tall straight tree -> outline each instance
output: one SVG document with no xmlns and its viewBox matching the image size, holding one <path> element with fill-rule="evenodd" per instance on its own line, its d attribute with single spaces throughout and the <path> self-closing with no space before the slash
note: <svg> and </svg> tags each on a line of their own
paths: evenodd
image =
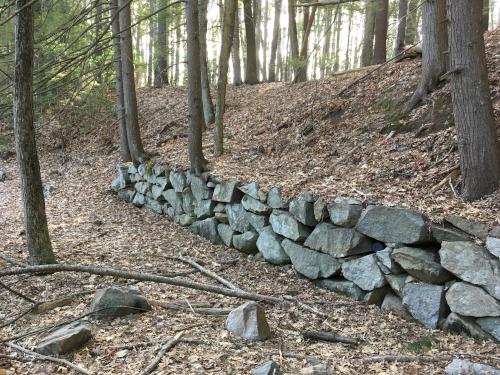
<svg viewBox="0 0 500 375">
<path fill-rule="evenodd" d="M 297 68 L 299 60 L 299 51 L 298 36 L 296 20 L 296 0 L 288 0 L 288 28 L 291 58 L 289 59 L 293 68 L 294 74 L 298 73 L 297 72 Z"/>
<path fill-rule="evenodd" d="M 203 154 L 202 144 L 203 118 L 201 91 L 201 75 L 200 52 L 199 27 L 198 0 L 187 0 L 185 4 L 186 19 L 187 39 L 188 75 L 188 94 L 189 116 L 189 154 L 191 167 L 191 171 L 199 175 L 207 169 L 207 162 Z"/>
<path fill-rule="evenodd" d="M 414 45 L 417 41 L 419 36 L 418 33 L 418 26 L 421 10 L 421 0 L 409 0 L 408 5 L 408 12 L 406 29 L 405 38 L 405 44 Z"/>
<path fill-rule="evenodd" d="M 257 66 L 257 55 L 255 35 L 255 25 L 252 12 L 252 0 L 243 0 L 244 12 L 244 19 L 246 39 L 246 47 L 247 57 L 246 61 L 245 82 L 248 84 L 254 84 L 258 83 Z"/>
<path fill-rule="evenodd" d="M 388 18 L 389 5 L 388 0 L 376 0 L 375 30 L 375 42 L 372 61 L 373 64 L 380 64 L 386 62 L 387 46 Z"/>
<path fill-rule="evenodd" d="M 252 11 L 255 34 L 256 58 L 257 72 L 257 78 L 259 75 L 259 71 L 261 68 L 261 61 L 259 56 L 259 52 L 261 49 L 261 43 L 263 39 L 261 29 L 261 25 L 262 17 L 261 10 L 262 12 L 260 1 L 252 0 Z"/>
<path fill-rule="evenodd" d="M 155 71 L 154 78 L 154 86 L 158 88 L 168 83 L 168 77 L 167 56 L 168 52 L 167 47 L 167 31 L 168 11 L 165 9 L 158 13 L 157 17 L 157 21 L 156 46 Z M 166 6 L 165 0 L 157 0 L 158 10 Z"/>
<path fill-rule="evenodd" d="M 373 54 L 374 31 L 375 29 L 375 18 L 376 0 L 365 0 L 365 8 L 364 31 L 363 44 L 361 56 L 361 64 L 363 67 L 371 65 Z"/>
<path fill-rule="evenodd" d="M 489 25 L 490 1 L 488 0 L 483 0 L 482 17 L 482 29 L 483 33 L 487 31 L 489 27 Z"/>
<path fill-rule="evenodd" d="M 275 0 L 274 14 L 273 35 L 272 39 L 270 60 L 269 67 L 269 76 L 268 78 L 269 82 L 275 82 L 276 78 L 276 60 L 278 45 L 280 34 L 280 24 L 281 10 L 282 0 Z"/>
<path fill-rule="evenodd" d="M 200 53 L 201 75 L 201 81 L 202 97 L 204 120 L 206 126 L 213 123 L 215 119 L 214 114 L 214 109 L 210 89 L 207 55 L 207 16 L 208 0 L 199 0 L 199 22 L 200 44 Z"/>
<path fill-rule="evenodd" d="M 458 146 L 462 177 L 462 194 L 465 200 L 474 200 L 493 192 L 499 187 L 500 177 L 500 150 L 492 106 L 485 55 L 482 18 L 482 5 L 480 1 L 471 2 L 467 0 L 454 0 L 448 2 L 450 58 L 452 77 L 452 93 L 455 123 L 457 131 Z"/>
<path fill-rule="evenodd" d="M 224 7 L 224 13 L 222 31 L 222 40 L 219 58 L 219 67 L 217 89 L 216 108 L 214 138 L 214 152 L 215 156 L 221 156 L 224 150 L 223 139 L 223 117 L 225 110 L 225 101 L 227 81 L 227 77 L 229 65 L 229 60 L 235 25 L 235 17 L 238 7 L 237 0 L 225 0 Z"/>
<path fill-rule="evenodd" d="M 237 1 L 235 12 L 234 15 L 235 20 L 234 21 L 234 30 L 232 46 L 231 54 L 232 52 L 233 82 L 234 85 L 239 85 L 242 83 L 241 72 L 241 67 L 240 44 L 240 21 L 238 3 Z M 223 20 L 220 21 L 223 23 Z"/>
<path fill-rule="evenodd" d="M 294 82 L 305 82 L 307 79 L 307 70 L 308 50 L 309 38 L 315 18 L 316 13 L 318 4 L 314 2 L 311 6 L 311 11 L 307 20 L 307 24 L 303 33 L 302 44 L 299 57 L 300 58 L 300 62 L 298 70 L 294 78 Z"/>
<path fill-rule="evenodd" d="M 152 86 L 153 82 L 153 66 L 154 58 L 153 60 L 154 47 L 155 33 L 156 25 L 155 18 L 151 17 L 149 20 L 149 32 L 148 55 L 147 79 L 147 85 L 148 87 Z M 156 0 L 149 0 L 149 12 L 152 13 L 156 10 Z M 119 37 L 118 40 L 119 42 Z"/>
<path fill-rule="evenodd" d="M 15 47 L 14 96 L 13 108 L 16 149 L 21 185 L 25 231 L 29 256 L 29 262 L 34 265 L 56 263 L 49 235 L 45 207 L 39 162 L 37 152 L 35 136 L 33 101 L 33 72 L 34 50 L 34 19 L 32 1 L 26 0 L 16 0 Z"/>
<path fill-rule="evenodd" d="M 396 56 L 402 53 L 404 49 L 406 36 L 407 12 L 408 14 L 408 0 L 399 0 L 398 21 L 397 33 L 396 37 L 395 46 L 395 54 Z"/>
<path fill-rule="evenodd" d="M 124 103 L 126 119 L 127 135 L 128 144 L 131 158 L 135 165 L 145 162 L 149 156 L 144 150 L 141 138 L 138 117 L 136 92 L 134 76 L 133 54 L 131 30 L 130 0 L 118 0 L 119 10 L 120 41 L 123 85 Z"/>
</svg>

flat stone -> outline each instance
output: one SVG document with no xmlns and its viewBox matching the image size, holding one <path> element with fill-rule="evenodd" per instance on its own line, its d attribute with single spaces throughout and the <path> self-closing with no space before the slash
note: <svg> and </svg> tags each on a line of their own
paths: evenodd
<svg viewBox="0 0 500 375">
<path fill-rule="evenodd" d="M 187 181 L 185 173 L 181 171 L 171 171 L 169 175 L 169 179 L 171 184 L 173 188 L 176 193 L 182 193 L 183 191 L 187 186 Z"/>
<path fill-rule="evenodd" d="M 463 282 L 455 282 L 448 290 L 446 294 L 446 299 L 451 311 L 464 316 L 481 317 L 496 317 L 500 316 L 500 304 L 497 300 L 487 293 L 482 288 Z"/>
<path fill-rule="evenodd" d="M 322 222 L 329 218 L 329 212 L 328 214 L 327 204 L 325 200 L 321 198 L 318 198 L 314 203 L 314 216 L 317 222 Z"/>
<path fill-rule="evenodd" d="M 486 332 L 493 337 L 496 341 L 500 342 L 500 317 L 495 318 L 491 317 L 486 317 L 488 318 L 480 318 L 476 319 L 477 324 L 481 327 L 482 330 Z"/>
<path fill-rule="evenodd" d="M 195 222 L 194 224 L 189 227 L 192 232 L 201 236 L 216 244 L 222 244 L 221 238 L 219 236 L 217 228 L 219 224 L 215 218 L 208 218 L 203 220 Z"/>
<path fill-rule="evenodd" d="M 370 305 L 375 305 L 380 306 L 383 302 L 385 295 L 391 291 L 391 288 L 390 288 L 386 286 L 384 287 L 375 289 L 367 293 L 363 299 L 363 302 Z"/>
<path fill-rule="evenodd" d="M 270 217 L 270 222 L 272 226 L 274 232 L 281 235 L 294 241 L 304 241 L 308 237 L 311 232 L 311 230 L 301 223 L 296 220 L 291 213 L 281 210 L 273 210 L 273 211 Z"/>
<path fill-rule="evenodd" d="M 232 247 L 234 231 L 229 225 L 221 223 L 217 227 L 218 233 L 223 243 L 228 247 Z"/>
<path fill-rule="evenodd" d="M 486 225 L 478 223 L 473 222 L 455 215 L 449 215 L 445 220 L 456 227 L 463 231 L 480 239 L 484 241 L 488 234 L 488 230 Z"/>
<path fill-rule="evenodd" d="M 500 375 L 500 369 L 488 365 L 472 362 L 467 360 L 455 358 L 445 369 L 445 375 L 450 375 Z"/>
<path fill-rule="evenodd" d="M 131 185 L 131 181 L 126 167 L 123 167 L 117 166 L 117 176 L 113 181 L 111 186 L 113 190 L 117 192 L 120 190 L 130 186 Z M 6 180 L 7 177 L 5 173 L 1 169 L 0 171 L 0 182 Z"/>
<path fill-rule="evenodd" d="M 487 249 L 490 253 L 498 258 L 500 258 L 500 238 L 488 236 L 486 240 L 486 247 Z"/>
<path fill-rule="evenodd" d="M 258 249 L 262 254 L 265 260 L 271 263 L 281 265 L 288 264 L 291 262 L 290 258 L 286 253 L 281 245 L 283 238 L 275 233 L 269 225 L 260 231 L 259 237 L 256 244 Z"/>
<path fill-rule="evenodd" d="M 266 215 L 270 214 L 272 210 L 269 206 L 254 198 L 248 195 L 245 195 L 242 199 L 241 203 L 246 210 L 259 215 Z"/>
<path fill-rule="evenodd" d="M 308 247 L 331 255 L 337 257 L 344 257 L 363 253 L 371 252 L 371 241 L 365 236 L 361 234 L 352 228 L 337 227 L 328 223 L 321 223 L 316 226 L 311 235 L 306 238 L 305 245 Z"/>
<path fill-rule="evenodd" d="M 331 368 L 329 364 L 323 364 L 318 364 L 308 367 L 301 369 L 300 373 L 298 374 L 303 375 L 331 375 L 335 374 L 335 372 L 333 368 Z"/>
<path fill-rule="evenodd" d="M 163 204 L 159 202 L 156 200 L 150 198 L 146 198 L 146 200 L 145 207 L 159 214 L 162 214 L 163 212 Z"/>
<path fill-rule="evenodd" d="M 173 207 L 176 215 L 181 215 L 183 212 L 183 198 L 182 193 L 177 192 L 173 189 L 168 189 L 170 190 L 166 190 L 163 194 L 164 199 Z"/>
<path fill-rule="evenodd" d="M 360 201 L 354 199 L 339 197 L 337 197 L 333 203 L 327 207 L 328 209 L 331 221 L 336 225 L 348 227 L 354 227 L 357 223 L 361 215 L 363 208 Z"/>
<path fill-rule="evenodd" d="M 224 203 L 213 202 L 216 203 L 216 204 L 214 208 L 214 212 L 225 213 L 226 213 L 226 206 L 228 206 Z"/>
<path fill-rule="evenodd" d="M 137 193 L 134 196 L 132 203 L 134 205 L 138 207 L 142 207 L 145 203 L 145 197 L 143 194 Z"/>
<path fill-rule="evenodd" d="M 301 274 L 311 279 L 324 278 L 330 277 L 338 273 L 341 269 L 341 265 L 339 261 L 333 257 L 313 250 L 308 249 L 293 242 L 288 239 L 284 239 L 281 244 L 286 253 L 290 258 L 295 270 Z"/>
<path fill-rule="evenodd" d="M 136 193 L 135 189 L 127 188 L 129 189 L 124 189 L 120 190 L 117 194 L 118 198 L 123 200 L 129 203 L 132 203 Z"/>
<path fill-rule="evenodd" d="M 213 190 L 211 189 L 207 186 L 207 182 L 205 180 L 198 176 L 195 175 L 191 177 L 191 182 L 190 186 L 191 186 L 192 193 L 196 201 L 199 202 L 203 200 L 207 200 L 212 198 Z"/>
<path fill-rule="evenodd" d="M 413 318 L 409 313 L 403 304 L 402 299 L 392 293 L 387 293 L 385 296 L 381 306 L 382 311 L 387 311 L 392 313 L 395 315 L 408 320 L 412 320 Z"/>
<path fill-rule="evenodd" d="M 389 275 L 385 275 L 385 277 L 389 285 L 392 289 L 398 296 L 402 298 L 403 296 L 403 290 L 406 283 L 406 280 L 408 275 L 407 274 L 403 274 L 399 275 L 387 274 Z"/>
<path fill-rule="evenodd" d="M 454 333 L 471 337 L 484 340 L 492 339 L 490 335 L 483 331 L 479 325 L 475 323 L 474 319 L 466 317 L 461 316 L 453 312 L 446 318 L 441 327 L 443 329 Z"/>
<path fill-rule="evenodd" d="M 433 284 L 442 284 L 454 278 L 447 270 L 443 268 L 437 259 L 437 254 L 427 250 L 418 248 L 403 247 L 393 250 L 392 258 L 409 274 L 421 281 Z"/>
<path fill-rule="evenodd" d="M 251 197 L 264 203 L 266 203 L 267 197 L 267 193 L 266 193 L 260 189 L 259 185 L 255 182 L 251 182 L 251 183 L 239 187 L 239 190 L 243 192 L 245 194 L 250 196 Z"/>
<path fill-rule="evenodd" d="M 408 209 L 391 207 L 377 206 L 367 206 L 367 208 L 361 216 L 356 226 L 356 229 L 367 236 L 386 243 L 416 244 L 430 242 L 431 236 L 427 222 L 424 216 Z"/>
<path fill-rule="evenodd" d="M 259 252 L 256 245 L 259 235 L 252 231 L 248 231 L 242 234 L 237 234 L 233 236 L 233 247 L 242 252 L 248 254 L 255 254 Z"/>
<path fill-rule="evenodd" d="M 362 301 L 366 295 L 364 291 L 351 281 L 330 279 L 320 279 L 314 281 L 315 285 L 321 288 L 329 290 L 339 294 L 345 295 L 358 301 Z"/>
<path fill-rule="evenodd" d="M 54 356 L 69 353 L 82 347 L 92 337 L 92 326 L 89 322 L 80 320 L 61 327 L 49 335 L 44 337 L 36 347 L 35 352 L 45 355 Z"/>
<path fill-rule="evenodd" d="M 168 217 L 173 219 L 175 216 L 175 209 L 167 203 L 163 205 L 163 210 L 164 214 L 168 216 Z"/>
<path fill-rule="evenodd" d="M 178 220 L 180 225 L 186 227 L 192 225 L 196 220 L 196 218 L 195 218 L 189 214 L 184 214 L 180 215 Z"/>
<path fill-rule="evenodd" d="M 479 246 L 472 242 L 443 242 L 439 252 L 442 266 L 461 279 L 472 284 L 478 285 L 482 287 L 495 298 L 500 299 L 500 263 L 499 259 L 494 257 L 483 247 Z"/>
<path fill-rule="evenodd" d="M 377 264 L 376 257 L 373 253 L 359 258 L 348 261 L 342 264 L 342 275 L 347 279 L 353 282 L 365 291 L 371 291 L 375 289 L 383 287 L 387 283 L 383 274 Z"/>
<path fill-rule="evenodd" d="M 195 206 L 195 210 L 194 212 L 196 216 L 199 220 L 201 220 L 214 216 L 214 212 L 215 204 L 216 203 L 211 200 L 199 200 Z"/>
<path fill-rule="evenodd" d="M 191 213 L 194 214 L 195 204 L 195 199 L 193 195 L 190 187 L 186 187 L 182 193 L 183 200 L 182 207 L 183 211 L 187 213 Z"/>
<path fill-rule="evenodd" d="M 435 329 L 446 308 L 446 304 L 444 298 L 444 286 L 422 283 L 407 283 L 404 288 L 403 293 L 403 304 L 414 318 L 429 328 Z"/>
<path fill-rule="evenodd" d="M 260 233 L 263 229 L 264 227 L 269 226 L 270 222 L 269 221 L 269 216 L 258 215 L 250 212 L 247 212 L 246 216 L 250 224 L 256 231 Z"/>
<path fill-rule="evenodd" d="M 241 191 L 238 188 L 238 181 L 223 181 L 215 186 L 215 188 L 212 199 L 218 202 L 228 203 L 232 203 L 240 199 L 242 195 Z"/>
<path fill-rule="evenodd" d="M 269 191 L 267 198 L 267 205 L 274 209 L 281 209 L 286 208 L 286 206 L 285 202 L 282 197 L 281 190 L 280 188 L 274 187 Z"/>
<path fill-rule="evenodd" d="M 431 228 L 432 234 L 438 243 L 446 242 L 463 241 L 469 241 L 471 240 L 470 236 L 466 233 L 453 226 L 444 224 L 431 224 Z"/>
<path fill-rule="evenodd" d="M 136 174 L 138 173 L 138 169 L 134 165 L 130 165 L 132 166 L 129 166 L 127 170 L 129 175 Z"/>
<path fill-rule="evenodd" d="M 97 319 L 108 318 L 113 318 L 133 314 L 142 313 L 151 310 L 151 306 L 141 292 L 135 288 L 128 288 L 114 286 L 107 288 L 98 290 L 89 308 L 89 312 L 95 312 L 92 316 Z"/>
<path fill-rule="evenodd" d="M 169 170 L 165 165 L 159 164 L 155 164 L 153 167 L 153 174 L 157 177 L 164 176 L 168 175 L 170 171 Z"/>
<path fill-rule="evenodd" d="M 169 177 L 167 176 L 156 177 L 156 185 L 160 187 L 164 190 L 171 188 L 172 186 L 170 183 Z"/>
<path fill-rule="evenodd" d="M 248 213 L 241 204 L 234 204 L 226 206 L 226 211 L 228 216 L 229 224 L 233 230 L 243 233 L 248 231 L 252 228 L 249 221 Z"/>
<path fill-rule="evenodd" d="M 252 370 L 252 375 L 282 375 L 282 373 L 278 364 L 277 364 L 273 361 L 269 361 Z"/>
<path fill-rule="evenodd" d="M 379 266 L 381 270 L 385 275 L 392 274 L 396 275 L 402 273 L 402 268 L 394 261 L 392 257 L 393 249 L 389 247 L 387 247 L 382 250 L 375 253 L 377 260 Z"/>
<path fill-rule="evenodd" d="M 246 340 L 253 341 L 260 341 L 268 339 L 271 335 L 271 331 L 266 318 L 265 313 L 261 306 L 254 302 L 247 302 L 230 312 L 225 323 L 225 328 L 230 332 Z"/>
<path fill-rule="evenodd" d="M 312 203 L 302 199 L 298 199 L 296 200 L 292 200 L 289 205 L 289 212 L 301 223 L 308 226 L 314 226 L 319 222 L 315 219 L 314 210 L 314 206 Z"/>
</svg>

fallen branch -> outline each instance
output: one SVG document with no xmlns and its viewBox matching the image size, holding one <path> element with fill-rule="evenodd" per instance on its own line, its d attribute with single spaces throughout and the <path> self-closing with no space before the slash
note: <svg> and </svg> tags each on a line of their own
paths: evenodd
<svg viewBox="0 0 500 375">
<path fill-rule="evenodd" d="M 107 349 L 114 350 L 134 350 L 136 349 L 150 347 L 158 343 L 156 342 L 137 342 L 139 343 L 134 343 L 107 347 Z M 195 337 L 182 337 L 180 341 L 180 342 L 188 344 L 200 344 L 204 342 L 202 340 Z M 173 338 L 172 336 L 165 338 L 169 340 Z"/>
<path fill-rule="evenodd" d="M 167 303 L 159 301 L 150 301 L 151 304 L 165 309 L 177 311 L 192 311 L 196 314 L 204 315 L 225 316 L 229 314 L 234 308 L 223 308 L 201 307 L 195 307 L 183 306 L 178 304 L 172 303 Z"/>
<path fill-rule="evenodd" d="M 36 307 L 36 305 L 34 305 L 27 309 L 17 316 L 9 321 L 4 323 L 0 325 L 0 329 L 10 325 L 21 319 L 23 317 L 33 311 Z"/>
<path fill-rule="evenodd" d="M 49 311 L 57 307 L 67 306 L 74 302 L 76 299 L 86 295 L 95 293 L 95 289 L 90 291 L 84 291 L 80 292 L 70 295 L 62 297 L 49 301 L 40 302 L 35 305 L 33 311 L 35 313 L 41 313 Z"/>
<path fill-rule="evenodd" d="M 37 303 L 37 301 L 13 289 L 1 282 L 0 281 L 0 286 L 13 294 L 29 302 L 35 304 Z"/>
<path fill-rule="evenodd" d="M 184 332 L 182 331 L 178 333 L 171 339 L 165 344 L 164 344 L 155 357 L 152 363 L 142 372 L 141 371 L 141 375 L 146 375 L 152 373 L 156 368 L 160 362 L 163 356 L 171 349 L 180 341 L 184 334 Z"/>
<path fill-rule="evenodd" d="M 18 345 L 11 342 L 7 342 L 6 345 L 16 350 L 32 356 L 36 359 L 40 360 L 53 362 L 61 364 L 72 368 L 80 373 L 87 375 L 90 375 L 91 373 L 84 369 L 64 359 L 54 357 L 40 354 L 24 348 Z"/>
<path fill-rule="evenodd" d="M 288 301 L 294 303 L 300 308 L 304 310 L 312 313 L 324 319 L 327 319 L 331 317 L 326 313 L 322 312 L 315 308 L 311 306 L 310 306 L 294 297 L 287 295 L 283 297 L 286 301 Z"/>
<path fill-rule="evenodd" d="M 342 343 L 352 345 L 358 345 L 359 341 L 358 339 L 347 337 L 337 335 L 325 332 L 309 331 L 305 331 L 302 336 L 306 339 L 316 340 L 321 341 L 337 343 Z"/>
<path fill-rule="evenodd" d="M 366 363 L 387 362 L 407 362 L 428 363 L 432 363 L 446 361 L 450 361 L 454 358 L 448 355 L 438 356 L 425 356 L 403 355 L 380 355 L 382 356 L 377 356 L 365 358 L 361 360 Z"/>
<path fill-rule="evenodd" d="M 21 267 L 26 267 L 29 265 L 27 264 L 12 258 L 0 253 L 0 258 L 11 264 Z"/>
</svg>

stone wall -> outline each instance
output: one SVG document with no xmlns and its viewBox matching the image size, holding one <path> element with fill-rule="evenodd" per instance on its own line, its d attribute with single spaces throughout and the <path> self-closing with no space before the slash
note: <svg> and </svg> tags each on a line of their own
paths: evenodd
<svg viewBox="0 0 500 375">
<path fill-rule="evenodd" d="M 383 309 L 409 319 L 415 319 L 430 328 L 441 328 L 483 339 L 500 339 L 500 227 L 489 232 L 485 226 L 454 216 L 447 218 L 443 224 L 432 224 L 423 215 L 405 208 L 366 205 L 354 199 L 340 197 L 330 203 L 307 192 L 287 202 L 277 187 L 268 192 L 262 191 L 256 182 L 243 185 L 236 181 L 228 181 L 208 175 L 196 176 L 188 171 L 172 170 L 162 165 L 143 165 L 136 167 L 117 167 L 118 176 L 111 185 L 120 198 L 138 207 L 145 207 L 168 218 L 215 243 L 227 246 L 277 265 L 292 264 L 295 271 L 309 279 L 319 287 L 349 296 L 359 301 L 379 305 Z"/>
</svg>

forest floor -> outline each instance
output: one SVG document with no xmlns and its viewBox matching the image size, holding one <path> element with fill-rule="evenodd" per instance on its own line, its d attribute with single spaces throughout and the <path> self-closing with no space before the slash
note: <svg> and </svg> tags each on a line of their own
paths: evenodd
<svg viewBox="0 0 500 375">
<path fill-rule="evenodd" d="M 110 190 L 115 165 L 119 163 L 116 131 L 108 124 L 71 140 L 49 136 L 40 138 L 40 152 L 43 182 L 53 187 L 46 200 L 49 229 L 59 263 L 90 264 L 162 274 L 189 271 L 189 267 L 171 258 L 184 253 L 246 290 L 275 296 L 290 294 L 332 316 L 327 322 L 288 304 L 263 305 L 274 336 L 266 342 L 246 343 L 224 331 L 224 318 L 196 315 L 189 311 L 175 312 L 155 306 L 151 312 L 108 321 L 96 321 L 95 335 L 85 348 L 65 357 L 97 374 L 137 374 L 148 365 L 165 338 L 183 330 L 198 343 L 181 343 L 163 358 L 157 374 L 248 374 L 252 368 L 271 358 L 280 363 L 285 373 L 295 374 L 306 365 L 306 359 L 285 357 L 285 353 L 329 359 L 337 374 L 441 374 L 449 360 L 446 356 L 463 356 L 479 362 L 494 363 L 483 357 L 500 356 L 498 345 L 426 328 L 351 299 L 314 287 L 289 269 L 250 259 L 236 250 L 214 245 L 159 215 L 130 206 L 119 200 Z M 403 118 L 398 114 L 398 104 L 407 97 L 418 79 L 420 60 L 412 60 L 397 64 L 389 64 L 370 78 L 353 87 L 346 96 L 339 98 L 336 93 L 364 73 L 342 74 L 326 80 L 297 85 L 278 83 L 230 88 L 226 118 L 226 154 L 216 161 L 211 155 L 211 134 L 205 134 L 205 148 L 213 174 L 258 181 L 262 186 L 280 185 L 290 195 L 307 189 L 327 197 L 339 195 L 357 196 L 369 201 L 402 205 L 426 212 L 436 221 L 451 212 L 491 224 L 500 222 L 500 190 L 478 202 L 466 203 L 455 197 L 447 183 L 431 193 L 430 189 L 448 176 L 458 160 L 447 85 L 432 96 L 430 102 Z M 160 152 L 164 161 L 180 166 L 187 166 L 186 140 L 186 92 L 182 87 L 140 91 L 141 119 L 146 148 Z M 0 204 L 1 252 L 22 261 L 26 256 L 21 209 L 19 180 L 15 157 L 0 164 L 10 178 L 0 184 Z M 62 273 L 46 276 L 15 276 L 1 281 L 37 300 L 51 300 L 59 296 L 130 282 L 107 277 Z M 149 300 L 216 307 L 232 307 L 241 304 L 241 300 L 176 287 L 141 282 L 133 284 L 142 290 Z M 18 334 L 73 318 L 85 312 L 92 296 L 87 295 L 66 306 L 41 314 L 29 314 L 0 330 L 0 341 Z M 9 359 L 4 355 L 24 356 L 0 344 L 0 368 L 10 368 L 15 374 L 72 373 L 60 365 Z M 496 119 L 500 119 L 499 54 L 500 30 L 488 37 L 488 59 Z M 304 341 L 301 334 L 305 330 L 332 330 L 337 334 L 363 339 L 358 346 Z M 0 289 L 0 324 L 13 318 L 30 306 L 26 301 Z M 368 363 L 368 358 L 382 354 L 431 356 L 436 362 Z M 42 335 L 32 335 L 18 342 L 31 349 Z M 195 281 L 214 282 L 197 273 L 185 276 Z M 95 118 L 106 119 L 106 114 L 96 113 Z M 0 261 L 1 270 L 11 266 Z M 394 128 L 396 135 L 386 137 Z"/>
</svg>

